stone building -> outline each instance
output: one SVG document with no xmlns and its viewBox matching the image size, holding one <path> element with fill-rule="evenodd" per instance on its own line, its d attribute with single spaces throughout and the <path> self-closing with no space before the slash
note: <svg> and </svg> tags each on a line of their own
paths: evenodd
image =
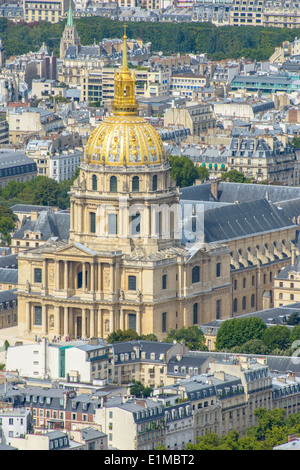
<svg viewBox="0 0 300 470">
<path fill-rule="evenodd" d="M 112 104 L 113 115 L 105 119 L 92 133 L 85 148 L 79 175 L 70 192 L 70 236 L 68 240 L 50 238 L 44 245 L 19 253 L 19 326 L 21 335 L 32 337 L 36 334 L 44 336 L 105 337 L 118 328 L 135 330 L 140 334 L 154 333 L 161 340 L 169 329 L 192 325 L 198 325 L 216 318 L 226 318 L 231 312 L 231 298 L 229 250 L 222 245 L 200 243 L 189 248 L 182 245 L 179 224 L 179 191 L 170 175 L 170 166 L 159 134 L 147 121 L 137 115 L 138 104 L 135 98 L 135 78 L 128 69 L 126 39 L 124 35 L 124 49 L 121 69 L 115 74 L 115 96 Z"/>
</svg>

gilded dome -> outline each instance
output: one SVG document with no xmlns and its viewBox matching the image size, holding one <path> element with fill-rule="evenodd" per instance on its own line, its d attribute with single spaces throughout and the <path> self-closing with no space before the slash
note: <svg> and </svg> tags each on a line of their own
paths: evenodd
<svg viewBox="0 0 300 470">
<path fill-rule="evenodd" d="M 116 165 L 127 166 L 162 164 L 166 159 L 165 150 L 161 139 L 157 131 L 144 119 L 138 116 L 118 116 L 114 115 L 106 119 L 92 132 L 85 148 L 84 157 L 84 162 L 92 164 Z"/>
<path fill-rule="evenodd" d="M 120 71 L 115 73 L 115 92 L 114 99 L 112 103 L 113 115 L 105 119 L 92 133 L 86 145 L 83 159 L 86 163 L 91 164 L 119 166 L 131 166 L 161 164 L 167 159 L 164 147 L 161 139 L 158 133 L 151 124 L 137 114 L 138 103 L 135 98 L 135 74 L 128 69 L 127 58 L 127 50 L 126 35 L 124 35 L 123 54 L 122 65 Z"/>
</svg>

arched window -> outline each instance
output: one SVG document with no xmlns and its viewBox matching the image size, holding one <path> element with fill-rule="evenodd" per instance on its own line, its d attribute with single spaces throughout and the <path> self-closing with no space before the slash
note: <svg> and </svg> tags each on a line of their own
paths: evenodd
<svg viewBox="0 0 300 470">
<path fill-rule="evenodd" d="M 195 266 L 192 270 L 192 283 L 196 283 L 200 281 L 200 268 L 199 266 Z"/>
<path fill-rule="evenodd" d="M 235 314 L 238 310 L 238 300 L 236 297 L 233 302 L 233 311 Z"/>
<path fill-rule="evenodd" d="M 198 324 L 198 303 L 195 303 L 193 306 L 193 325 Z"/>
<path fill-rule="evenodd" d="M 117 192 L 117 177 L 115 176 L 111 176 L 110 181 L 110 192 Z"/>
<path fill-rule="evenodd" d="M 134 176 L 132 180 L 132 192 L 139 192 L 139 178 L 138 176 Z"/>
<path fill-rule="evenodd" d="M 93 190 L 97 190 L 97 177 L 98 176 L 94 175 L 92 177 L 92 188 Z"/>
<path fill-rule="evenodd" d="M 242 300 L 242 309 L 245 310 L 246 308 L 246 296 L 244 296 Z"/>
<path fill-rule="evenodd" d="M 154 175 L 152 181 L 152 190 L 155 191 L 157 190 L 157 175 Z"/>
</svg>

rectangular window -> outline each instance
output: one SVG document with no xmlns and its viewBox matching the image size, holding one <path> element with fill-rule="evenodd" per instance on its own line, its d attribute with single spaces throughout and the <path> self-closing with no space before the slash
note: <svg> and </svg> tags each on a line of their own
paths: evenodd
<svg viewBox="0 0 300 470">
<path fill-rule="evenodd" d="M 216 319 L 219 319 L 220 318 L 221 310 L 221 301 L 219 298 L 216 302 Z"/>
<path fill-rule="evenodd" d="M 221 263 L 217 263 L 216 266 L 216 277 L 220 277 L 221 275 Z"/>
<path fill-rule="evenodd" d="M 166 332 L 167 330 L 167 313 L 165 312 L 163 313 L 162 314 L 162 332 Z"/>
<path fill-rule="evenodd" d="M 163 290 L 167 289 L 167 276 L 165 273 L 162 277 L 162 288 Z"/>
<path fill-rule="evenodd" d="M 136 276 L 128 276 L 128 290 L 134 290 L 135 292 L 136 288 Z"/>
<path fill-rule="evenodd" d="M 42 281 L 42 270 L 39 268 L 35 268 L 34 271 L 34 282 L 37 283 L 41 283 Z"/>
<path fill-rule="evenodd" d="M 108 217 L 108 234 L 111 235 L 116 235 L 117 233 L 117 214 L 109 214 Z"/>
<path fill-rule="evenodd" d="M 40 306 L 35 306 L 34 309 L 34 324 L 40 326 L 42 325 L 42 307 Z"/>
<path fill-rule="evenodd" d="M 92 233 L 96 233 L 96 214 L 93 212 L 91 212 L 90 215 L 90 232 Z"/>
</svg>

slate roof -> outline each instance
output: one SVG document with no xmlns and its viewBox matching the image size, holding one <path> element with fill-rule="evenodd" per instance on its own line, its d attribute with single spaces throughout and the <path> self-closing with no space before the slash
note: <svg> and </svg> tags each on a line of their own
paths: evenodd
<svg viewBox="0 0 300 470">
<path fill-rule="evenodd" d="M 17 269 L 5 268 L 0 268 L 0 283 L 17 284 L 18 282 L 18 271 Z"/>
<path fill-rule="evenodd" d="M 12 255 L 1 256 L 0 259 L 0 268 L 13 268 L 17 269 L 18 263 L 16 254 L 10 254 Z"/>
<path fill-rule="evenodd" d="M 278 209 L 275 205 L 265 200 L 260 200 L 225 206 L 209 210 L 204 212 L 204 234 L 206 243 L 221 242 L 228 240 L 247 236 L 247 235 L 273 231 L 294 225 L 283 212 Z"/>
<path fill-rule="evenodd" d="M 12 238 L 17 239 L 24 239 L 24 231 L 37 231 L 41 233 L 40 240 L 47 240 L 51 237 L 58 237 L 63 240 L 69 238 L 70 218 L 70 214 L 65 212 L 41 211 L 38 216 L 37 220 L 28 219 L 21 227 L 13 236 Z"/>
<path fill-rule="evenodd" d="M 251 184 L 240 183 L 220 182 L 218 186 L 218 201 L 231 203 L 238 202 L 243 202 L 266 199 L 274 203 L 291 200 L 300 199 L 300 187 L 283 186 L 271 185 Z M 180 189 L 181 199 L 198 200 L 198 201 L 205 200 L 216 200 L 211 193 L 211 185 L 209 182 L 198 185 L 182 188 Z"/>
</svg>

